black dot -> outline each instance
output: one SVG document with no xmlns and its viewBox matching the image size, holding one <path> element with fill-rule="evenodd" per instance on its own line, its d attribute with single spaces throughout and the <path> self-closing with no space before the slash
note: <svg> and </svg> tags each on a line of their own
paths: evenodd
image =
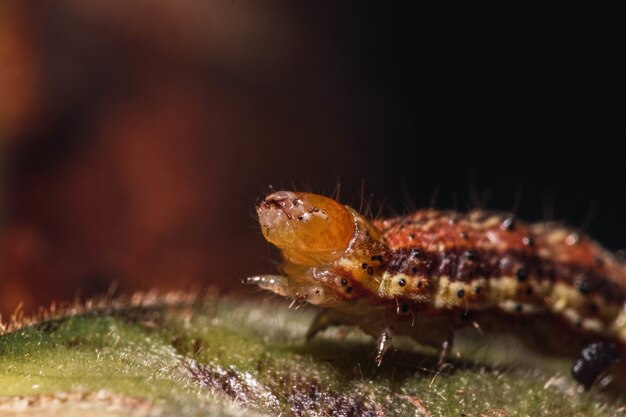
<svg viewBox="0 0 626 417">
<path fill-rule="evenodd" d="M 575 287 L 577 288 L 580 293 L 585 294 L 589 293 L 591 290 L 591 286 L 589 282 L 583 278 L 579 278 L 575 283 Z"/>
<path fill-rule="evenodd" d="M 361 267 L 363 268 L 361 269 L 367 269 L 368 265 L 367 263 L 362 263 Z"/>
<path fill-rule="evenodd" d="M 529 287 L 526 288 L 526 294 L 527 296 L 531 296 L 533 293 L 533 288 L 529 286 Z"/>
<path fill-rule="evenodd" d="M 514 309 L 516 313 L 521 313 L 523 308 L 521 304 L 517 304 Z"/>
<path fill-rule="evenodd" d="M 418 269 L 417 267 L 412 267 L 411 271 L 413 272 L 411 273 L 415 273 L 413 274 L 417 273 Z"/>
<path fill-rule="evenodd" d="M 522 267 L 523 268 L 519 268 L 516 272 L 516 276 L 518 281 L 521 282 L 527 279 L 528 273 L 526 269 Z"/>
<path fill-rule="evenodd" d="M 374 274 L 374 268 L 371 266 L 370 265 L 367 269 L 368 276 L 369 274 L 370 276 Z"/>
<path fill-rule="evenodd" d="M 417 287 L 418 288 L 422 288 L 422 281 L 418 281 L 416 285 Z"/>
<path fill-rule="evenodd" d="M 471 250 L 468 250 L 464 252 L 463 256 L 469 260 L 471 261 L 475 261 L 478 259 L 478 255 L 475 251 Z"/>
<path fill-rule="evenodd" d="M 598 312 L 598 305 L 594 303 L 592 303 L 589 305 L 589 309 L 592 314 L 597 314 Z"/>
<path fill-rule="evenodd" d="M 297 217 L 297 220 L 302 221 L 304 217 L 301 215 Z"/>
<path fill-rule="evenodd" d="M 404 302 L 400 304 L 400 311 L 403 313 L 407 313 L 409 310 L 409 304 L 405 302 Z"/>
<path fill-rule="evenodd" d="M 423 256 L 423 252 L 419 249 L 413 249 L 412 254 L 411 256 L 415 259 L 416 258 L 422 258 Z"/>
<path fill-rule="evenodd" d="M 344 278 L 342 278 L 340 282 L 342 286 L 343 286 L 347 285 L 348 281 Z"/>
<path fill-rule="evenodd" d="M 414 233 L 410 233 L 408 237 L 412 240 L 415 239 L 416 235 Z"/>
<path fill-rule="evenodd" d="M 457 294 L 457 297 L 462 298 L 464 297 L 465 293 L 466 292 L 462 289 L 459 289 L 456 294 Z"/>
<path fill-rule="evenodd" d="M 398 280 L 398 284 L 400 287 L 404 287 L 406 284 L 406 280 L 402 278 Z"/>
<path fill-rule="evenodd" d="M 475 287 L 475 293 L 478 294 L 481 292 L 482 288 L 480 286 L 476 286 L 478 287 Z"/>
<path fill-rule="evenodd" d="M 349 293 L 351 293 L 353 289 L 350 285 L 349 287 L 346 288 L 346 292 Z"/>
<path fill-rule="evenodd" d="M 459 236 L 463 239 L 466 240 L 468 239 L 468 234 L 465 232 L 460 232 Z"/>
<path fill-rule="evenodd" d="M 372 255 L 370 259 L 373 261 L 377 260 L 377 256 L 376 255 Z"/>
<path fill-rule="evenodd" d="M 471 261 L 477 261 L 478 259 L 478 254 L 473 250 L 466 250 L 463 254 L 464 257 Z"/>
</svg>

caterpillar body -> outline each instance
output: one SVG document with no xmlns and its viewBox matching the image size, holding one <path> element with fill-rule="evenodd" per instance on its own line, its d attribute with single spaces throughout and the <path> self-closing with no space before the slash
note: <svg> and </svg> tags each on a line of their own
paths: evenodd
<svg viewBox="0 0 626 417">
<path fill-rule="evenodd" d="M 330 326 L 345 324 L 357 326 L 377 340 L 376 362 L 380 364 L 394 334 L 406 334 L 420 343 L 440 349 L 440 366 L 451 349 L 455 329 L 474 324 L 487 331 L 504 331 L 517 333 L 527 342 L 551 352 L 576 357 L 572 372 L 575 378 L 588 389 L 601 374 L 612 368 L 623 377 L 626 354 L 626 264 L 584 234 L 556 223 L 525 224 L 511 215 L 478 210 L 462 213 L 428 209 L 395 218 L 370 221 L 353 209 L 330 198 L 314 194 L 282 191 L 274 193 L 259 201 L 256 208 L 264 237 L 280 249 L 283 259 L 279 275 L 263 275 L 247 278 L 249 282 L 280 295 L 324 307 L 307 332 L 307 339 Z"/>
</svg>

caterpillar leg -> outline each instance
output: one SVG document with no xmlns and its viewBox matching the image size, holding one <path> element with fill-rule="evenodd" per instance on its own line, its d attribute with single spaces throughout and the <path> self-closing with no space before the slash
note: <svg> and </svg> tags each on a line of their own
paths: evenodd
<svg viewBox="0 0 626 417">
<path fill-rule="evenodd" d="M 442 343 L 439 351 L 439 355 L 437 365 L 437 369 L 440 371 L 447 366 L 452 366 L 449 363 L 445 362 L 446 357 L 448 356 L 451 350 L 453 343 L 453 339 L 451 335 L 449 338 L 445 339 Z"/>
<path fill-rule="evenodd" d="M 391 328 L 388 327 L 383 330 L 378 337 L 376 345 L 376 358 L 375 356 L 376 365 L 379 366 L 381 365 L 383 356 L 389 348 L 391 346 L 392 334 Z"/>
<path fill-rule="evenodd" d="M 288 280 L 286 277 L 278 275 L 259 275 L 259 276 L 246 277 L 243 281 L 246 284 L 251 284 L 256 285 L 262 289 L 270 291 L 278 295 L 284 296 L 288 296 Z"/>
<path fill-rule="evenodd" d="M 586 346 L 582 349 L 579 357 L 575 362 L 572 368 L 572 374 L 575 379 L 585 387 L 585 391 L 589 389 L 601 374 L 608 370 L 613 364 L 619 361 L 619 355 L 614 344 L 605 342 L 595 342 Z"/>
</svg>

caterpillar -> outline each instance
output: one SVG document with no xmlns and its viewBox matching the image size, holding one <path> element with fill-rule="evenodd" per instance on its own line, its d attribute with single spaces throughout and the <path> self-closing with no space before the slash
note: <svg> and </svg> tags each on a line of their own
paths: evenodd
<svg viewBox="0 0 626 417">
<path fill-rule="evenodd" d="M 286 297 L 323 307 L 306 333 L 307 340 L 330 326 L 341 325 L 357 326 L 376 339 L 376 362 L 379 366 L 395 334 L 408 335 L 421 344 L 434 347 L 439 351 L 439 367 L 443 366 L 452 346 L 455 330 L 472 324 L 486 331 L 504 331 L 518 334 L 526 342 L 551 352 L 575 358 L 571 374 L 588 390 L 601 375 L 613 370 L 623 377 L 626 354 L 626 264 L 583 233 L 554 222 L 527 224 L 510 214 L 476 210 L 465 213 L 427 209 L 392 218 L 369 221 L 355 210 L 328 197 L 309 193 L 278 191 L 257 202 L 256 209 L 264 238 L 281 250 L 283 260 L 279 275 L 260 275 L 247 278 L 247 282 Z"/>
</svg>

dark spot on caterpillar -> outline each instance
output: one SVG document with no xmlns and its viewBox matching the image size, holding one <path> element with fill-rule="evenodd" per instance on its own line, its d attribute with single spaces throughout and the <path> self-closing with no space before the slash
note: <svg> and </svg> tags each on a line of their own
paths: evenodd
<svg viewBox="0 0 626 417">
<path fill-rule="evenodd" d="M 413 271 L 411 272 L 415 274 L 416 272 L 417 274 L 418 268 L 414 266 L 415 267 L 412 267 L 411 271 Z"/>
<path fill-rule="evenodd" d="M 591 284 L 584 278 L 586 277 L 578 277 L 580 278 L 576 280 L 575 285 L 579 292 L 583 294 L 588 294 L 591 290 Z"/>
<path fill-rule="evenodd" d="M 483 287 L 477 286 L 475 288 L 475 294 L 479 294 L 481 292 L 482 288 Z"/>
<path fill-rule="evenodd" d="M 591 303 L 589 306 L 589 311 L 594 315 L 598 313 L 598 305 L 595 303 Z"/>
<path fill-rule="evenodd" d="M 577 328 L 581 328 L 582 326 L 582 320 L 578 319 L 574 322 L 574 326 Z"/>
<path fill-rule="evenodd" d="M 340 282 L 341 285 L 343 286 L 347 285 L 348 281 L 344 278 L 342 278 Z"/>
<path fill-rule="evenodd" d="M 369 276 L 370 274 L 370 276 L 374 274 L 374 268 L 372 266 L 368 266 L 370 267 L 367 267 L 367 272 Z"/>
<path fill-rule="evenodd" d="M 349 287 L 346 288 L 346 292 L 349 293 L 351 293 L 353 289 L 350 285 Z"/>
<path fill-rule="evenodd" d="M 287 217 L 290 221 L 292 219 L 292 215 L 291 214 L 287 214 Z"/>
<path fill-rule="evenodd" d="M 510 231 L 514 229 L 515 227 L 515 217 L 511 215 L 504 219 L 500 226 L 501 229 L 506 231 Z"/>
<path fill-rule="evenodd" d="M 471 261 L 475 261 L 478 260 L 478 255 L 475 251 L 471 250 L 468 250 L 464 252 L 463 256 L 469 260 Z"/>
<path fill-rule="evenodd" d="M 521 267 L 516 271 L 516 275 L 518 282 L 522 282 L 527 279 L 528 274 L 527 270 L 525 268 Z"/>
<path fill-rule="evenodd" d="M 413 249 L 411 254 L 412 258 L 416 259 L 417 258 L 422 258 L 424 254 L 423 253 L 421 250 L 417 249 Z"/>
<path fill-rule="evenodd" d="M 524 236 L 526 237 L 522 238 L 522 243 L 527 246 L 533 246 L 534 244 L 534 240 L 529 236 Z"/>
<path fill-rule="evenodd" d="M 526 288 L 526 292 L 525 290 L 527 296 L 531 296 L 533 293 L 533 288 L 529 286 L 529 287 Z"/>
<path fill-rule="evenodd" d="M 404 302 L 400 304 L 400 312 L 405 313 L 407 313 L 408 312 L 410 307 L 408 303 Z"/>
<path fill-rule="evenodd" d="M 313 211 L 315 212 L 319 212 L 319 208 L 315 207 L 313 207 Z"/>
<path fill-rule="evenodd" d="M 417 288 L 422 288 L 423 283 L 421 282 L 423 281 L 418 281 L 416 285 Z"/>
<path fill-rule="evenodd" d="M 398 280 L 398 284 L 400 287 L 404 287 L 406 284 L 406 280 L 404 279 L 400 279 Z"/>
<path fill-rule="evenodd" d="M 459 235 L 462 239 L 467 240 L 468 238 L 468 234 L 465 232 L 460 232 Z"/>
<path fill-rule="evenodd" d="M 377 261 L 382 262 L 383 260 L 383 256 L 381 255 L 375 255 L 371 256 L 371 258 L 372 261 Z"/>
<path fill-rule="evenodd" d="M 414 238 L 415 240 L 416 235 L 413 233 L 412 233 L 408 235 L 409 239 L 413 240 Z"/>
<path fill-rule="evenodd" d="M 517 313 L 521 313 L 523 309 L 522 305 L 521 304 L 517 304 L 514 309 L 515 312 Z"/>
<path fill-rule="evenodd" d="M 364 264 L 363 262 L 361 266 L 362 268 L 363 269 L 367 269 L 368 265 L 368 264 L 364 262 Z"/>
<path fill-rule="evenodd" d="M 467 310 L 463 310 L 465 311 L 461 312 L 460 319 L 464 322 L 468 320 L 469 318 L 469 312 Z"/>
<path fill-rule="evenodd" d="M 466 292 L 462 289 L 459 289 L 456 294 L 457 294 L 457 297 L 462 298 L 464 297 L 465 293 Z"/>
<path fill-rule="evenodd" d="M 297 217 L 297 220 L 302 221 L 304 219 L 302 215 L 301 215 Z"/>
</svg>

